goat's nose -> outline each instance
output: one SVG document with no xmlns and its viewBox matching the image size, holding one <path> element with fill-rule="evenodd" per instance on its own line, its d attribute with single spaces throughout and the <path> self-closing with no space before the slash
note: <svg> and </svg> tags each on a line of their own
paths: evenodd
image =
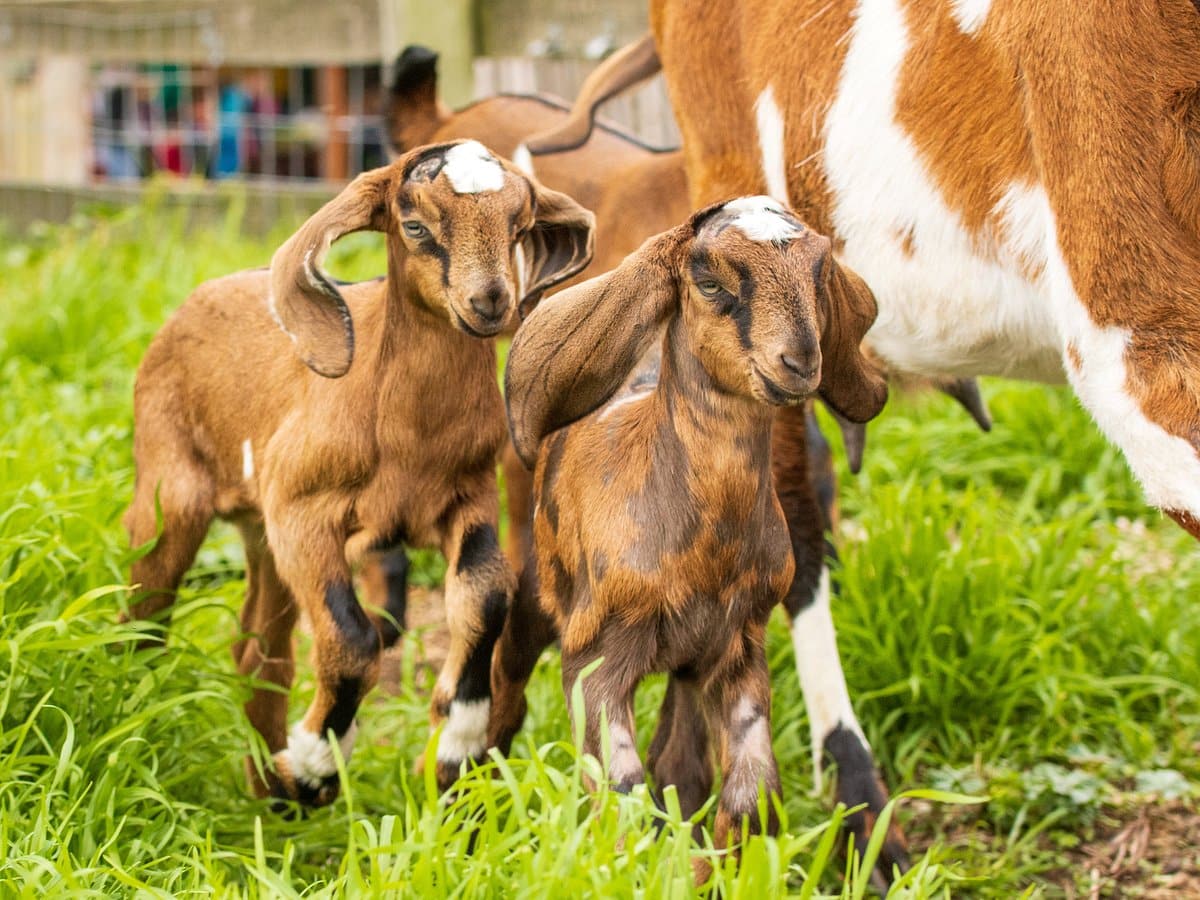
<svg viewBox="0 0 1200 900">
<path fill-rule="evenodd" d="M 780 355 L 780 361 L 785 369 L 801 378 L 810 378 L 816 375 L 819 367 L 815 354 L 809 352 L 796 354 L 785 352 Z"/>
<path fill-rule="evenodd" d="M 495 280 L 482 291 L 473 295 L 470 299 L 470 305 L 481 318 L 489 320 L 494 320 L 500 317 L 506 312 L 510 298 L 508 289 L 503 281 Z"/>
</svg>

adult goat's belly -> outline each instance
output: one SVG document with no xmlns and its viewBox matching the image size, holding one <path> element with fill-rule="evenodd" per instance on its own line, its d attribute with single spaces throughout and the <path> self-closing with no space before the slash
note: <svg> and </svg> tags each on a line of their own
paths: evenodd
<svg viewBox="0 0 1200 900">
<path fill-rule="evenodd" d="M 896 123 L 895 96 L 898 74 L 909 44 L 904 19 L 894 0 L 864 0 L 847 52 L 836 97 L 826 116 L 823 162 L 832 202 L 831 217 L 844 260 L 867 281 L 877 298 L 880 313 L 867 341 L 893 370 L 918 374 L 966 376 L 987 374 L 1056 382 L 1063 381 L 1062 343 L 1044 273 L 1048 235 L 1053 242 L 1052 218 L 1040 185 L 1008 184 L 984 225 L 972 232 L 943 196 L 919 156 L 912 140 Z"/>
</svg>

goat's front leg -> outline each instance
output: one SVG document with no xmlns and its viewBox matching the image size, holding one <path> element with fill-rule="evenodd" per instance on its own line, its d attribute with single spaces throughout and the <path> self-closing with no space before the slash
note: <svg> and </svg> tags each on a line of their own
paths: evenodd
<svg viewBox="0 0 1200 900">
<path fill-rule="evenodd" d="M 722 783 L 714 829 L 714 839 L 716 847 L 726 847 L 737 841 L 742 821 L 746 821 L 749 832 L 774 834 L 778 827 L 773 800 L 780 792 L 779 774 L 772 746 L 770 720 L 770 679 L 763 646 L 764 628 L 759 624 L 734 637 L 726 656 L 727 660 L 707 682 L 706 693 L 719 749 Z M 766 791 L 767 822 L 761 821 L 759 809 L 760 793 Z"/>
<path fill-rule="evenodd" d="M 447 790 L 457 778 L 464 762 L 481 760 L 486 750 L 491 706 L 491 668 L 493 648 L 503 628 L 515 580 L 497 539 L 498 505 L 494 491 L 480 501 L 455 512 L 442 545 L 447 562 L 445 605 L 451 645 L 435 687 L 430 720 L 435 727 L 444 722 L 437 750 L 437 780 L 440 790 Z"/>
<path fill-rule="evenodd" d="M 278 781 L 275 793 L 308 806 L 323 806 L 335 800 L 340 787 L 329 734 L 337 741 L 344 760 L 349 761 L 357 728 L 354 720 L 361 701 L 379 677 L 380 633 L 358 602 L 351 581 L 351 573 L 344 554 L 345 535 L 333 528 L 303 527 L 322 520 L 315 510 L 288 509 L 283 515 L 268 518 L 268 540 L 275 554 L 278 573 L 308 616 L 312 629 L 316 692 L 303 718 L 290 729 L 285 750 L 273 754 Z"/>
<path fill-rule="evenodd" d="M 609 756 L 606 774 L 615 791 L 627 793 L 645 780 L 644 769 L 636 748 L 633 703 L 637 679 L 613 656 L 607 656 L 598 668 L 583 679 L 580 688 L 583 704 L 584 735 L 576 735 L 585 754 L 589 754 L 604 763 L 604 743 L 607 738 Z M 575 684 L 583 670 L 601 654 L 593 647 L 575 651 L 564 648 L 562 670 L 563 686 L 572 720 L 575 721 L 578 710 L 573 708 L 575 700 Z M 606 723 L 607 735 L 602 727 Z"/>
</svg>

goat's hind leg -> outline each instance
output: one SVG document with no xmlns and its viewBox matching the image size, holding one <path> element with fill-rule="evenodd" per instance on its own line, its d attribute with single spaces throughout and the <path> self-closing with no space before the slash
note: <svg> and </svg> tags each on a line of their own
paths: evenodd
<svg viewBox="0 0 1200 900">
<path fill-rule="evenodd" d="M 710 749 L 708 728 L 700 689 L 694 678 L 673 674 L 670 678 L 660 713 L 659 724 L 648 752 L 648 764 L 660 794 L 667 785 L 675 786 L 682 816 L 688 819 L 701 808 L 711 794 L 713 782 L 713 762 Z"/>
<path fill-rule="evenodd" d="M 368 556 L 361 574 L 365 606 L 371 611 L 370 616 L 375 623 L 384 649 L 390 649 L 395 645 L 405 627 L 407 609 L 409 560 L 403 544 L 371 552 Z"/>
<path fill-rule="evenodd" d="M 503 629 L 515 581 L 506 558 L 500 548 L 495 525 L 498 514 L 495 492 L 481 501 L 455 513 L 442 544 L 447 563 L 445 602 L 451 645 L 435 687 L 431 711 L 432 725 L 444 724 L 436 750 L 438 788 L 445 791 L 454 783 L 465 761 L 481 761 L 488 747 L 488 727 L 491 716 L 491 674 L 493 650 Z"/>
<path fill-rule="evenodd" d="M 294 677 L 295 665 L 292 636 L 298 613 L 294 598 L 279 577 L 261 525 L 241 524 L 240 528 L 245 546 L 247 594 L 241 613 L 241 635 L 233 648 L 234 661 L 241 675 L 255 677 L 265 684 L 256 687 L 245 707 L 250 722 L 263 737 L 269 753 L 276 754 L 286 749 L 288 742 L 287 723 L 288 693 Z M 248 781 L 256 796 L 287 796 L 287 791 L 274 772 L 261 773 L 253 757 L 248 757 L 246 763 Z"/>
<path fill-rule="evenodd" d="M 531 558 L 520 575 L 515 597 L 493 655 L 491 674 L 493 704 L 488 729 L 488 743 L 506 755 L 510 752 L 512 741 L 524 722 L 527 710 L 526 687 L 542 651 L 556 639 L 556 629 L 553 619 L 541 607 L 538 596 L 538 584 L 534 562 Z"/>
<path fill-rule="evenodd" d="M 166 628 L 177 590 L 205 537 L 215 514 L 214 503 L 215 487 L 209 474 L 193 461 L 187 448 L 148 448 L 140 441 L 137 447 L 138 470 L 134 498 L 124 517 L 124 523 L 135 549 L 153 540 L 154 546 L 131 565 L 131 583 L 137 586 L 134 601 L 121 621 L 158 618 Z"/>
</svg>

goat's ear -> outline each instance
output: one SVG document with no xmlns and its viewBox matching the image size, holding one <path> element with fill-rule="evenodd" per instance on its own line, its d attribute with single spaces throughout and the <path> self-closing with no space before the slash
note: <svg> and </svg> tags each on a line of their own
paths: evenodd
<svg viewBox="0 0 1200 900">
<path fill-rule="evenodd" d="M 410 151 L 419 145 L 427 143 L 449 115 L 439 100 L 437 71 L 438 53 L 422 45 L 408 45 L 393 63 L 392 78 L 385 104 L 384 120 L 389 146 L 393 153 L 398 154 Z"/>
<path fill-rule="evenodd" d="M 853 271 L 839 263 L 831 251 L 826 258 L 820 292 L 826 308 L 826 321 L 821 338 L 822 372 L 819 393 L 826 403 L 843 418 L 855 423 L 864 423 L 875 417 L 884 407 L 888 392 L 886 380 L 876 363 L 862 352 L 861 340 L 876 319 L 877 309 L 875 298 L 866 283 Z"/>
<path fill-rule="evenodd" d="M 319 266 L 332 243 L 346 234 L 367 229 L 383 231 L 387 228 L 387 189 L 394 176 L 390 166 L 361 174 L 302 225 L 274 254 L 270 268 L 270 307 L 275 319 L 292 340 L 301 359 L 318 374 L 328 377 L 340 377 L 349 369 L 354 353 L 354 331 L 349 309 L 333 281 Z"/>
<path fill-rule="evenodd" d="M 593 411 L 612 396 L 655 340 L 668 317 L 678 308 L 678 276 L 682 243 L 691 235 L 690 226 L 683 226 L 652 238 L 610 272 L 564 290 L 536 308 L 517 331 L 508 355 L 505 373 L 505 394 L 513 446 L 526 467 L 533 467 L 542 438 Z"/>
<path fill-rule="evenodd" d="M 528 270 L 525 291 L 517 308 L 523 319 L 540 300 L 545 291 L 582 271 L 591 262 L 594 246 L 595 216 L 567 195 L 544 187 L 530 179 L 535 194 L 536 214 L 534 227 L 522 239 L 522 252 Z"/>
</svg>

